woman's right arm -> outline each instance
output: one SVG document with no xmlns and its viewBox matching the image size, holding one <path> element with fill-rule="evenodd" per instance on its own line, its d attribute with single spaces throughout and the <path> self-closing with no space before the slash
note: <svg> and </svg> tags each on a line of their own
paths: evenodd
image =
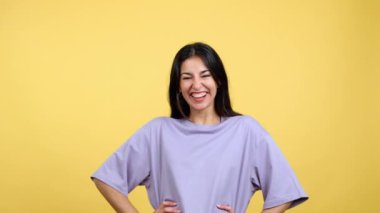
<svg viewBox="0 0 380 213">
<path fill-rule="evenodd" d="M 136 213 L 138 212 L 134 206 L 132 205 L 127 196 L 124 195 L 110 186 L 103 182 L 95 178 L 93 180 L 96 186 L 101 193 L 110 204 L 115 210 L 118 213 Z"/>
</svg>

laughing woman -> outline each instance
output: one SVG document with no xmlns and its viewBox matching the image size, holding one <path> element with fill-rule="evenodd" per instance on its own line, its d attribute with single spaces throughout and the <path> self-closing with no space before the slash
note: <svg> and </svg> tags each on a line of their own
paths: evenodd
<svg viewBox="0 0 380 213">
<path fill-rule="evenodd" d="M 244 213 L 251 198 L 257 190 L 262 190 L 264 199 L 263 213 L 280 213 L 299 204 L 309 198 L 302 188 L 287 161 L 266 130 L 252 117 L 239 114 L 232 109 L 229 96 L 227 75 L 221 60 L 215 50 L 205 43 L 194 43 L 182 47 L 175 56 L 171 71 L 169 90 L 171 117 L 159 117 L 147 123 L 134 134 L 93 174 L 92 178 L 100 192 L 117 212 L 133 213 L 137 211 L 129 201 L 128 194 L 138 185 L 145 185 L 147 190 L 150 202 L 156 213 L 171 212 L 203 213 L 226 212 Z"/>
</svg>

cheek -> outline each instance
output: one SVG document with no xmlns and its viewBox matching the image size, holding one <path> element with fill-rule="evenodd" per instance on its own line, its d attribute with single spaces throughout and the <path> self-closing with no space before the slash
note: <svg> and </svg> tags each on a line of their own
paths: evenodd
<svg viewBox="0 0 380 213">
<path fill-rule="evenodd" d="M 214 81 L 210 81 L 209 83 L 208 81 L 208 86 L 210 90 L 212 90 L 215 94 L 217 91 L 217 86 L 215 82 Z"/>
<path fill-rule="evenodd" d="M 189 83 L 187 82 L 181 81 L 179 86 L 181 90 L 184 89 L 188 89 L 189 87 Z"/>
</svg>

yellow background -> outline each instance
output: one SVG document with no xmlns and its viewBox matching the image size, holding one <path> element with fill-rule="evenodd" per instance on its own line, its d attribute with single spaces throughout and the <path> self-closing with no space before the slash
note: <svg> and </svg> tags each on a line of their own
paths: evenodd
<svg viewBox="0 0 380 213">
<path fill-rule="evenodd" d="M 167 95 L 171 62 L 177 50 L 188 42 L 202 41 L 210 44 L 217 50 L 225 64 L 229 76 L 233 106 L 238 111 L 256 118 L 268 129 L 288 159 L 309 196 L 310 200 L 289 212 L 322 213 L 379 212 L 380 148 L 379 125 L 380 113 L 379 83 L 380 15 L 379 1 L 329 0 L 315 1 L 295 0 L 257 1 L 199 1 L 165 1 L 127 0 L 122 1 L 76 0 L 61 1 L 39 0 L 32 1 L 14 0 L 1 0 L 0 5 L 0 168 L 0 212 L 113 212 L 88 178 L 109 155 L 140 127 L 154 117 L 169 114 Z M 139 187 L 129 196 L 141 212 L 152 212 L 143 188 Z M 260 212 L 262 202 L 261 193 L 256 193 L 247 212 Z"/>
</svg>

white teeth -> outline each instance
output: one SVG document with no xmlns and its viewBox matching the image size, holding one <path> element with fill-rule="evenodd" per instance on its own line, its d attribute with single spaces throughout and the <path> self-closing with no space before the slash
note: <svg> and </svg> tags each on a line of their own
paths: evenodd
<svg viewBox="0 0 380 213">
<path fill-rule="evenodd" d="M 203 93 L 193 93 L 190 95 L 196 98 L 199 98 L 205 96 L 206 94 L 206 92 L 201 92 Z"/>
</svg>

